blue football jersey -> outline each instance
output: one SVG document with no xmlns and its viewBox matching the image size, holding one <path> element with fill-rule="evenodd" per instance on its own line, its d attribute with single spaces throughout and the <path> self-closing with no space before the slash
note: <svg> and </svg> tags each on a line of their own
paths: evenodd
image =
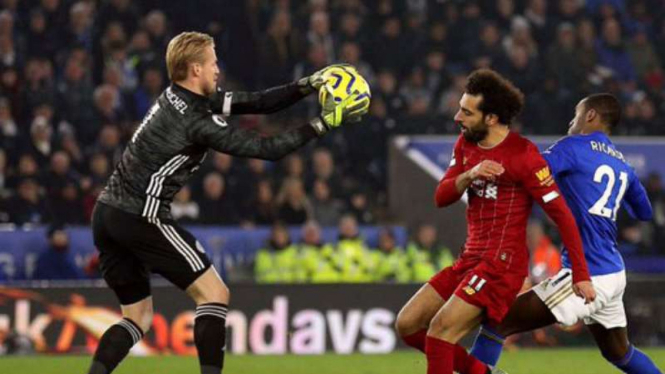
<svg viewBox="0 0 665 374">
<path fill-rule="evenodd" d="M 645 190 L 632 168 L 626 161 L 622 153 L 617 150 L 607 135 L 601 131 L 586 135 L 574 135 L 563 138 L 544 152 L 543 156 L 548 163 L 558 185 L 575 217 L 583 243 L 585 255 L 591 276 L 595 276 L 622 271 L 624 267 L 623 260 L 617 248 L 617 228 L 616 221 L 618 209 L 623 205 L 632 217 L 642 220 L 650 220 L 652 216 L 652 209 Z M 563 266 L 570 268 L 567 250 L 563 248 Z"/>
</svg>

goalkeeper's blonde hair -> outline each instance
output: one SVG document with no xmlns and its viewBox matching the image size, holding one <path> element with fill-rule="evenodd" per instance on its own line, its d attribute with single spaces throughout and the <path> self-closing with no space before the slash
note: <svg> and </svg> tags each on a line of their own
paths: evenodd
<svg viewBox="0 0 665 374">
<path fill-rule="evenodd" d="M 169 42 L 166 53 L 166 62 L 169 79 L 174 82 L 178 82 L 186 79 L 188 74 L 188 68 L 191 63 L 202 63 L 205 49 L 210 46 L 214 46 L 214 39 L 208 34 L 197 32 L 183 32 L 176 36 Z"/>
</svg>

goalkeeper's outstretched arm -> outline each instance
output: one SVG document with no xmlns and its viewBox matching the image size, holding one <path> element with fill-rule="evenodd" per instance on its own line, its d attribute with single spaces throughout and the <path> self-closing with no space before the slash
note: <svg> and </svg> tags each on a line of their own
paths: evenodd
<svg viewBox="0 0 665 374">
<path fill-rule="evenodd" d="M 287 108 L 301 100 L 315 91 L 307 86 L 301 86 L 297 81 L 292 83 L 267 89 L 262 91 L 249 92 L 235 91 L 229 91 L 225 92 L 220 90 L 211 97 L 211 106 L 214 113 L 226 116 L 241 114 L 271 114 Z"/>
</svg>

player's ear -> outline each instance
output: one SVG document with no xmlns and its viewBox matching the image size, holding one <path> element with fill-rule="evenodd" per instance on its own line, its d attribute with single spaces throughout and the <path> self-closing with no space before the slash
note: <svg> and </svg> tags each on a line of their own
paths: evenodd
<svg viewBox="0 0 665 374">
<path fill-rule="evenodd" d="M 484 120 L 486 125 L 490 125 L 493 126 L 497 124 L 498 122 L 498 117 L 497 115 L 492 113 L 488 113 L 487 115 L 486 113 Z"/>
<path fill-rule="evenodd" d="M 585 118 L 586 116 L 586 122 L 592 122 L 598 115 L 598 113 L 594 110 L 596 109 L 589 109 L 586 113 Z"/>
</svg>

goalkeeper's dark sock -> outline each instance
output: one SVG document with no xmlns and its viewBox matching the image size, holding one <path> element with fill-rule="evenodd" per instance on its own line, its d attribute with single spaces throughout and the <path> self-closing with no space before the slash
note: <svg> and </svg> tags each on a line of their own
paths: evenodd
<svg viewBox="0 0 665 374">
<path fill-rule="evenodd" d="M 505 338 L 487 326 L 482 326 L 471 349 L 471 354 L 481 361 L 491 366 L 495 366 L 499 360 L 502 351 Z"/>
<path fill-rule="evenodd" d="M 225 304 L 217 303 L 208 303 L 199 305 L 196 309 L 196 314 L 194 328 L 194 340 L 197 348 L 201 370 L 201 374 L 220 374 L 223 367 L 226 329 L 225 328 L 226 317 L 228 308 Z"/>
<path fill-rule="evenodd" d="M 132 347 L 143 338 L 143 332 L 139 326 L 131 320 L 124 317 L 121 321 L 112 326 L 105 332 L 101 338 L 93 359 L 93 362 L 89 370 L 88 374 L 110 374 L 116 367 L 127 355 Z"/>
<path fill-rule="evenodd" d="M 425 354 L 425 346 L 427 334 L 427 329 L 423 329 L 412 334 L 402 337 L 403 341 L 408 345 L 419 350 Z"/>
<path fill-rule="evenodd" d="M 662 374 L 662 372 L 658 369 L 650 358 L 632 345 L 630 345 L 628 352 L 621 360 L 615 361 L 611 361 L 611 363 L 624 372 L 630 374 Z"/>
<path fill-rule="evenodd" d="M 484 374 L 489 373 L 490 369 L 487 364 L 483 363 L 475 357 L 469 354 L 463 346 L 456 344 L 454 348 L 454 371 L 460 374 Z"/>
<path fill-rule="evenodd" d="M 453 374 L 454 354 L 455 346 L 449 342 L 427 335 L 426 340 L 425 352 L 427 357 L 427 374 Z"/>
</svg>

